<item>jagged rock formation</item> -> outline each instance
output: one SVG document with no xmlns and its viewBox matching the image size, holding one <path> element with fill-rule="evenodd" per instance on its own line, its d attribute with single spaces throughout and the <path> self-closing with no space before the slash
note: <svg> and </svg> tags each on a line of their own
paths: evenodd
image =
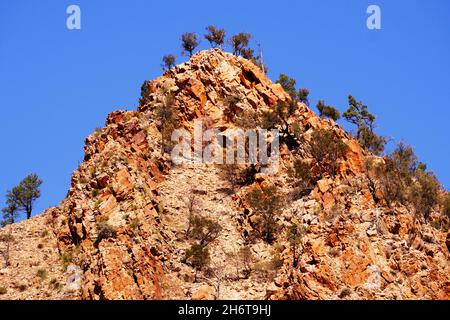
<svg viewBox="0 0 450 320">
<path fill-rule="evenodd" d="M 70 293 L 70 297 L 86 299 L 176 299 L 183 298 L 206 299 L 336 299 L 343 298 L 366 299 L 448 299 L 450 295 L 449 249 L 446 245 L 446 234 L 416 220 L 407 208 L 400 206 L 389 209 L 373 200 L 364 171 L 364 159 L 369 156 L 353 138 L 332 121 L 319 118 L 306 105 L 299 103 L 296 112 L 288 121 L 298 123 L 306 144 L 314 130 L 328 128 L 349 147 L 334 178 L 326 177 L 318 182 L 311 194 L 287 203 L 277 219 L 280 226 L 287 226 L 293 222 L 305 226 L 304 247 L 299 266 L 292 268 L 292 253 L 283 234 L 278 235 L 275 245 L 268 245 L 261 240 L 250 238 L 253 231 L 252 215 L 243 198 L 247 191 L 264 184 L 276 184 L 286 195 L 293 189 L 286 177 L 294 156 L 309 157 L 302 145 L 295 152 L 281 145 L 280 171 L 275 175 L 258 174 L 254 183 L 229 193 L 230 183 L 223 178 L 220 167 L 210 164 L 196 164 L 173 166 L 168 155 L 162 152 L 161 124 L 155 121 L 155 106 L 170 94 L 178 111 L 177 119 L 184 129 L 193 131 L 195 119 L 207 119 L 210 127 L 226 130 L 236 128 L 235 116 L 251 110 L 258 113 L 272 109 L 280 102 L 289 102 L 290 98 L 279 84 L 273 84 L 251 61 L 212 49 L 197 53 L 187 62 L 175 67 L 156 80 L 144 83 L 143 94 L 137 111 L 115 111 L 109 115 L 104 128 L 86 138 L 84 162 L 73 174 L 67 197 L 60 206 L 48 209 L 40 219 L 46 219 L 60 256 L 66 257 L 69 270 L 81 269 L 80 291 Z M 211 264 L 229 273 L 202 276 L 194 283 L 194 269 L 183 261 L 184 253 L 192 242 L 183 235 L 189 219 L 185 201 L 192 192 L 196 194 L 198 212 L 221 223 L 223 232 L 211 246 Z M 255 259 L 252 274 L 241 278 L 231 256 L 247 243 Z M 275 251 L 279 253 L 282 265 L 269 269 Z M 24 296 L 6 294 L 0 297 L 41 298 L 40 293 Z M 225 102 L 228 96 L 236 96 L 239 102 L 231 106 Z M 70 290 L 61 290 L 59 298 L 65 298 Z M 62 266 L 57 278 L 65 277 Z M 0 286 L 4 281 L 4 273 L 0 273 Z M 53 257 L 50 262 L 62 265 Z"/>
</svg>

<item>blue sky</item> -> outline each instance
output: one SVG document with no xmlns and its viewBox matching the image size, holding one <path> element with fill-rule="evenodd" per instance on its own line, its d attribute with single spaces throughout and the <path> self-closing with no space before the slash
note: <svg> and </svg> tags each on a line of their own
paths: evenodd
<svg viewBox="0 0 450 320">
<path fill-rule="evenodd" d="M 189 31 L 203 34 L 206 25 L 215 24 L 226 29 L 229 35 L 241 31 L 250 32 L 262 46 L 270 78 L 275 80 L 281 72 L 296 78 L 299 86 L 310 88 L 313 105 L 322 98 L 342 111 L 347 107 L 347 96 L 351 94 L 363 101 L 378 118 L 378 132 L 397 141 L 402 139 L 413 146 L 420 159 L 434 171 L 446 188 L 450 188 L 450 174 L 448 167 L 450 157 L 448 120 L 450 116 L 450 2 L 446 0 L 419 1 L 411 0 L 382 1 L 378 0 L 276 1 L 193 1 L 112 1 L 16 0 L 0 2 L 0 108 L 1 112 L 0 205 L 4 194 L 30 172 L 36 172 L 43 178 L 42 195 L 35 207 L 35 214 L 63 200 L 69 187 L 71 173 L 83 158 L 84 138 L 96 128 L 103 126 L 108 113 L 117 109 L 136 109 L 142 82 L 161 75 L 161 57 L 168 53 L 176 54 L 179 62 L 184 61 L 179 40 L 181 33 Z M 371 3 L 381 7 L 382 30 L 369 30 L 366 26 L 366 9 Z M 66 25 L 66 9 L 71 3 L 81 7 L 81 30 L 67 30 Z M 207 48 L 209 44 L 204 39 L 200 47 Z"/>
</svg>

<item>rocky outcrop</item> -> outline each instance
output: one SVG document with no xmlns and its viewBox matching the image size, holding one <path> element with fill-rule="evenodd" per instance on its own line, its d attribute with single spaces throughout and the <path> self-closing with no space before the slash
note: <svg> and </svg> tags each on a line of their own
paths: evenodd
<svg viewBox="0 0 450 320">
<path fill-rule="evenodd" d="M 354 139 L 332 120 L 321 119 L 303 103 L 297 103 L 297 109 L 289 121 L 299 126 L 303 138 L 297 151 L 281 146 L 280 170 L 276 175 L 257 174 L 255 182 L 232 192 L 234 187 L 223 178 L 220 167 L 205 164 L 173 166 L 167 153 L 162 152 L 162 125 L 155 117 L 155 107 L 170 96 L 176 109 L 178 125 L 192 132 L 195 119 L 206 119 L 210 127 L 231 130 L 237 126 L 235 119 L 247 111 L 259 113 L 271 110 L 281 102 L 290 102 L 291 98 L 279 84 L 272 83 L 261 70 L 250 61 L 215 49 L 198 52 L 190 60 L 167 71 L 159 78 L 144 83 L 138 111 L 114 111 L 108 117 L 104 128 L 97 130 L 85 140 L 85 160 L 73 174 L 67 197 L 59 206 L 47 210 L 43 216 L 52 230 L 50 234 L 67 268 L 68 288 L 80 288 L 73 297 L 85 299 L 176 299 L 181 298 L 204 299 L 224 298 L 233 299 L 413 299 L 448 299 L 450 295 L 449 241 L 442 232 L 414 218 L 405 207 L 387 208 L 373 200 L 364 171 L 364 161 L 368 154 Z M 349 147 L 345 156 L 339 161 L 337 176 L 324 175 L 316 184 L 310 194 L 287 202 L 277 220 L 280 227 L 295 223 L 304 226 L 303 248 L 299 263 L 293 267 L 291 247 L 281 232 L 275 244 L 269 245 L 254 237 L 254 217 L 243 199 L 248 190 L 268 183 L 277 185 L 284 194 L 289 195 L 293 187 L 286 177 L 294 157 L 310 160 L 307 146 L 313 131 L 318 129 L 329 129 Z M 194 269 L 184 261 L 184 254 L 193 242 L 184 235 L 188 219 L 186 200 L 191 193 L 195 193 L 199 202 L 197 210 L 222 225 L 223 233 L 210 247 L 212 253 L 210 274 L 198 278 Z M 251 275 L 243 276 L 233 259 L 243 246 L 248 247 L 254 258 Z M 274 251 L 280 261 L 272 268 Z M 230 104 L 228 98 L 233 96 L 237 102 Z"/>
<path fill-rule="evenodd" d="M 79 299 L 79 293 L 81 282 L 81 269 L 73 265 L 69 265 L 65 257 L 61 257 L 58 251 L 58 242 L 50 227 L 47 215 L 41 215 L 28 220 L 19 222 L 4 228 L 0 229 L 0 299 L 9 299 L 26 300 L 30 299 L 45 300 L 66 300 Z M 9 265 L 5 265 L 3 253 L 6 253 L 6 246 L 9 241 L 8 255 Z"/>
</svg>

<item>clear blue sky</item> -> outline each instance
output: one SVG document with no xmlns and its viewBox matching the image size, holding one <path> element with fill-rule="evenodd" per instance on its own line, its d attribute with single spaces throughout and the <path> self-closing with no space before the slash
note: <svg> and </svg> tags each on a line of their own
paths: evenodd
<svg viewBox="0 0 450 320">
<path fill-rule="evenodd" d="M 179 39 L 182 32 L 190 31 L 202 34 L 206 25 L 215 24 L 226 29 L 229 34 L 241 31 L 249 31 L 262 46 L 270 77 L 275 80 L 282 71 L 297 79 L 299 86 L 310 88 L 312 103 L 322 98 L 342 111 L 347 107 L 347 95 L 351 94 L 368 105 L 370 110 L 378 116 L 378 132 L 397 141 L 401 139 L 414 146 L 417 154 L 437 175 L 446 188 L 450 187 L 449 159 L 450 77 L 450 0 L 417 1 L 413 0 L 279 1 L 199 1 L 127 1 L 1 0 L 0 5 L 0 106 L 1 110 L 0 205 L 4 194 L 30 172 L 36 172 L 43 178 L 42 195 L 36 206 L 35 215 L 64 199 L 69 186 L 71 173 L 83 158 L 84 138 L 97 127 L 103 126 L 108 113 L 117 109 L 136 109 L 142 81 L 160 76 L 160 62 L 163 54 L 176 53 L 179 62 L 187 59 L 181 55 Z M 380 5 L 382 14 L 382 31 L 368 30 L 366 26 L 366 8 L 371 4 Z M 67 30 L 66 25 L 66 7 L 75 3 L 81 7 L 81 30 Z M 203 41 L 200 48 L 207 48 L 207 41 Z"/>
</svg>

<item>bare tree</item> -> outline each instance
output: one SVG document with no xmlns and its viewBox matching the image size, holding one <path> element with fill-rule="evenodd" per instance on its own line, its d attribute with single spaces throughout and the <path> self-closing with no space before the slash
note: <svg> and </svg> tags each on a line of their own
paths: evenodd
<svg viewBox="0 0 450 320">
<path fill-rule="evenodd" d="M 5 263 L 5 267 L 8 267 L 10 264 L 10 246 L 13 239 L 12 232 L 12 226 L 18 214 L 18 208 L 15 203 L 10 203 L 8 206 L 2 209 L 3 215 L 3 220 L 0 224 L 5 227 L 9 225 L 8 230 L 8 234 L 0 236 L 0 241 L 5 242 L 5 248 L 0 251 Z"/>
<path fill-rule="evenodd" d="M 247 47 L 252 36 L 251 34 L 242 32 L 232 36 L 230 40 L 230 45 L 232 46 L 233 54 L 236 55 L 242 55 L 242 50 L 246 48 Z"/>
<path fill-rule="evenodd" d="M 186 205 L 188 212 L 188 226 L 185 233 L 186 237 L 189 237 L 191 231 L 194 218 L 194 216 L 198 202 L 195 194 L 193 189 L 191 188 L 189 192 L 189 194 L 186 200 Z"/>
<path fill-rule="evenodd" d="M 163 63 L 162 66 L 163 70 L 168 70 L 175 66 L 175 63 L 176 59 L 174 55 L 170 54 L 166 55 L 164 55 L 162 59 Z"/>
<path fill-rule="evenodd" d="M 214 265 L 205 272 L 205 276 L 209 279 L 207 281 L 215 290 L 215 298 L 216 300 L 220 300 L 221 288 L 223 281 L 227 279 L 228 276 L 225 270 L 222 265 L 218 265 L 216 262 Z"/>
<path fill-rule="evenodd" d="M 199 45 L 198 38 L 197 34 L 193 33 L 183 33 L 181 39 L 182 43 L 182 47 L 184 51 L 188 52 L 190 57 L 191 57 L 193 52 L 198 45 Z"/>
<path fill-rule="evenodd" d="M 297 267 L 299 257 L 301 253 L 303 250 L 303 237 L 305 233 L 305 231 L 302 227 L 295 224 L 292 224 L 287 230 L 287 237 L 290 244 L 291 250 L 293 254 L 293 268 Z"/>
<path fill-rule="evenodd" d="M 216 47 L 217 45 L 221 50 L 225 39 L 225 30 L 223 29 L 218 28 L 215 26 L 211 25 L 205 29 L 209 32 L 208 33 L 204 35 L 205 39 L 208 40 L 212 47 Z"/>
</svg>

